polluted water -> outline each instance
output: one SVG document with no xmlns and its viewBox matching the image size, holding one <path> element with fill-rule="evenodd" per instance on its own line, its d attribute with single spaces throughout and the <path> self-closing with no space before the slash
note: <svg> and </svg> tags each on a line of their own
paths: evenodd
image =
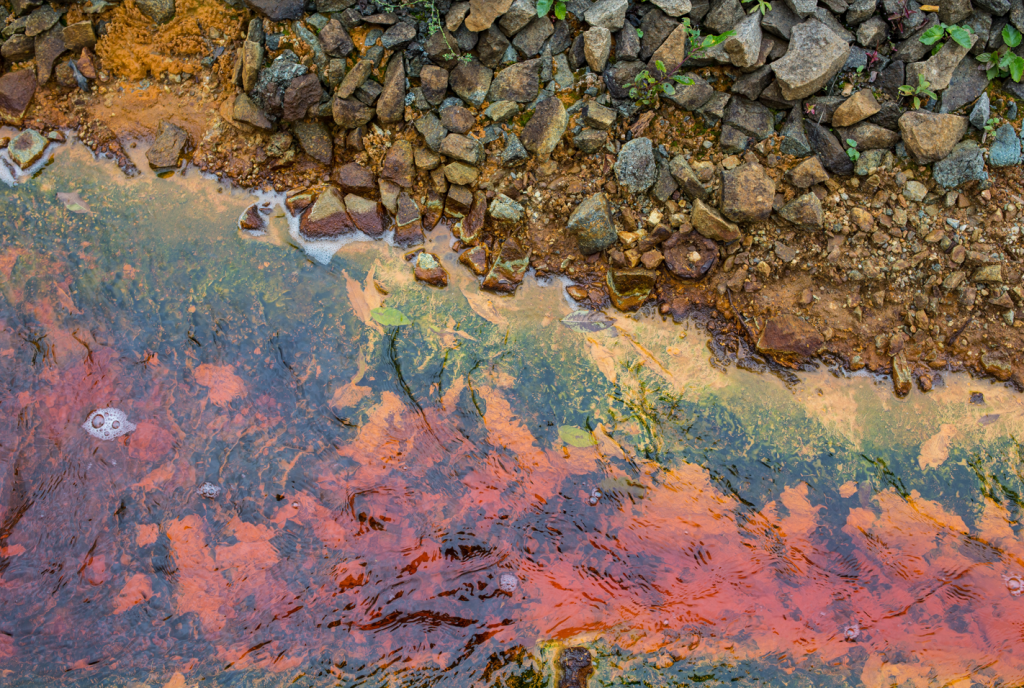
<svg viewBox="0 0 1024 688">
<path fill-rule="evenodd" d="M 308 256 L 276 196 L 256 199 L 255 234 L 238 226 L 253 197 L 196 174 L 122 176 L 115 166 L 72 144 L 55 147 L 52 162 L 0 192 L 0 554 L 0 686 L 548 686 L 557 682 L 557 657 L 576 647 L 590 685 L 1013 686 L 1024 684 L 1024 539 L 1022 531 L 1024 404 L 1019 393 L 1000 384 L 944 373 L 945 385 L 898 400 L 887 381 L 832 369 L 787 372 L 710 358 L 704 330 L 651 313 L 574 316 L 561 284 L 528 277 L 512 297 L 487 293 L 457 259 L 444 226 L 427 233 L 425 246 L 450 276 L 445 289 L 418 283 L 404 251 L 383 240 L 340 243 Z"/>
</svg>

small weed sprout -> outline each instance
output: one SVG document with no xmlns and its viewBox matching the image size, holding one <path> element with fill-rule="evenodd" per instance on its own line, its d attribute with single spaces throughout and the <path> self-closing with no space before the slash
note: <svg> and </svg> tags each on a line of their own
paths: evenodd
<svg viewBox="0 0 1024 688">
<path fill-rule="evenodd" d="M 929 89 L 931 83 L 924 79 L 923 75 L 918 74 L 918 85 L 915 87 L 908 85 L 900 86 L 898 91 L 901 96 L 908 97 L 912 97 L 914 109 L 920 109 L 922 102 L 922 98 L 925 98 L 924 102 L 927 103 L 927 99 L 937 99 L 937 94 Z"/>
</svg>

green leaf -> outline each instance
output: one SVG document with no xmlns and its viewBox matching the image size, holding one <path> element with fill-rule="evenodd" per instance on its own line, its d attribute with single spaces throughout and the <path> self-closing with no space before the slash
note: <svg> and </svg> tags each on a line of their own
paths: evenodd
<svg viewBox="0 0 1024 688">
<path fill-rule="evenodd" d="M 1009 65 L 1010 75 L 1014 82 L 1019 83 L 1024 75 L 1024 58 L 1015 55 Z"/>
<path fill-rule="evenodd" d="M 638 37 L 641 38 L 644 36 L 643 31 L 639 29 L 637 29 L 636 32 Z"/>
<path fill-rule="evenodd" d="M 389 326 L 402 326 L 411 324 L 411 320 L 403 313 L 397 309 L 386 307 L 380 307 L 370 311 L 371 316 L 374 320 L 382 325 Z"/>
<path fill-rule="evenodd" d="M 933 46 L 932 47 L 930 53 L 932 55 L 936 55 L 941 50 L 944 45 L 944 43 L 939 43 Z"/>
<path fill-rule="evenodd" d="M 966 49 L 970 49 L 972 46 L 970 34 L 965 28 L 958 26 L 954 26 L 949 29 L 950 36 L 957 44 Z"/>
<path fill-rule="evenodd" d="M 975 58 L 981 63 L 986 64 L 993 61 L 993 56 L 989 53 L 982 53 Z"/>
<path fill-rule="evenodd" d="M 591 433 L 576 426 L 560 426 L 558 430 L 559 436 L 562 441 L 571 446 L 579 448 L 583 448 L 596 445 Z"/>
<path fill-rule="evenodd" d="M 667 71 L 663 61 L 659 60 L 658 59 L 655 63 L 655 64 L 657 71 L 661 72 L 663 73 Z"/>
<path fill-rule="evenodd" d="M 553 4 L 554 0 L 538 0 L 536 4 L 536 11 L 538 17 L 543 17 L 547 15 L 551 8 Z"/>
<path fill-rule="evenodd" d="M 1021 43 L 1022 35 L 1020 31 L 1015 28 L 1012 24 L 1007 24 L 1003 29 L 1001 34 L 1006 45 L 1012 48 L 1016 47 Z"/>
<path fill-rule="evenodd" d="M 671 83 L 666 82 L 662 87 L 663 93 L 670 96 L 675 95 L 676 91 L 675 86 Z"/>
<path fill-rule="evenodd" d="M 556 1 L 554 8 L 554 14 L 558 20 L 564 20 L 567 12 L 565 3 L 560 1 Z"/>
<path fill-rule="evenodd" d="M 858 144 L 855 140 L 848 138 L 847 137 L 846 142 L 850 147 L 855 148 L 859 145 Z"/>
<path fill-rule="evenodd" d="M 943 38 L 945 31 L 942 26 L 932 26 L 924 32 L 920 38 L 920 42 L 926 45 L 932 45 Z"/>
</svg>

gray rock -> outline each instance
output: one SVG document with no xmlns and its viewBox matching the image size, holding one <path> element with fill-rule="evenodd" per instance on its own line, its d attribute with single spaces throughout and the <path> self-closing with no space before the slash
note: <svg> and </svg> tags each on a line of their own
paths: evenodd
<svg viewBox="0 0 1024 688">
<path fill-rule="evenodd" d="M 495 219 L 500 221 L 515 222 L 519 222 L 524 217 L 525 211 L 524 206 L 503 194 L 498 194 L 492 201 L 488 210 L 489 214 Z"/>
<path fill-rule="evenodd" d="M 652 4 L 658 7 L 667 15 L 674 17 L 678 17 L 686 15 L 691 12 L 692 6 L 691 0 L 652 0 Z"/>
<path fill-rule="evenodd" d="M 774 79 L 774 73 L 769 65 L 765 65 L 749 73 L 744 75 L 737 79 L 730 88 L 730 92 L 736 95 L 743 96 L 751 100 L 756 100 L 767 87 L 771 84 Z"/>
<path fill-rule="evenodd" d="M 724 114 L 723 123 L 735 128 L 760 141 L 766 139 L 774 133 L 774 118 L 771 112 L 764 105 L 741 96 L 735 96 L 729 101 Z"/>
<path fill-rule="evenodd" d="M 602 27 L 612 31 L 617 31 L 624 27 L 626 11 L 628 7 L 628 0 L 598 0 L 584 15 L 586 22 L 593 27 Z"/>
<path fill-rule="evenodd" d="M 688 84 L 677 84 L 675 94 L 666 98 L 684 110 L 694 111 L 706 104 L 714 96 L 715 91 L 706 80 L 695 73 L 684 73 L 684 77 L 692 82 Z"/>
<path fill-rule="evenodd" d="M 971 48 L 965 48 L 952 40 L 947 40 L 939 52 L 932 56 L 928 60 L 907 65 L 906 70 L 907 84 L 915 86 L 919 83 L 919 77 L 923 77 L 930 84 L 929 89 L 936 92 L 944 90 L 949 86 L 955 69 L 967 55 Z M 977 40 L 977 36 L 971 34 L 971 47 Z"/>
<path fill-rule="evenodd" d="M 646 14 L 641 21 L 640 28 L 643 34 L 640 40 L 640 59 L 647 61 L 679 25 L 678 21 L 670 17 L 659 9 L 653 9 Z M 625 56 L 619 59 L 630 59 Z M 624 27 L 623 31 L 628 30 Z"/>
<path fill-rule="evenodd" d="M 892 59 L 899 60 L 909 63 L 918 61 L 930 52 L 930 47 L 919 40 L 925 31 L 932 26 L 938 23 L 933 14 L 929 14 L 921 25 L 912 33 L 903 40 L 897 43 L 896 50 L 892 55 Z"/>
<path fill-rule="evenodd" d="M 443 126 L 438 118 L 432 113 L 428 112 L 414 122 L 414 126 L 424 138 L 426 144 L 429 149 L 435 152 L 439 152 L 441 144 L 447 134 L 447 130 Z"/>
<path fill-rule="evenodd" d="M 670 174 L 672 175 L 684 195 L 691 200 L 704 200 L 707 196 L 707 191 L 696 175 L 692 168 L 682 155 L 677 155 L 670 161 L 668 166 Z"/>
<path fill-rule="evenodd" d="M 588 126 L 598 129 L 605 130 L 609 129 L 615 122 L 617 115 L 616 111 L 610 108 L 603 106 L 596 102 L 590 101 L 584 107 L 584 123 Z"/>
<path fill-rule="evenodd" d="M 501 62 L 502 57 L 511 45 L 509 41 L 497 26 L 492 26 L 480 35 L 477 46 L 477 56 L 481 63 L 492 69 L 496 68 Z"/>
<path fill-rule="evenodd" d="M 722 152 L 728 154 L 736 153 L 745 151 L 756 142 L 746 133 L 739 130 L 729 125 L 722 125 L 719 142 L 719 146 Z"/>
<path fill-rule="evenodd" d="M 274 21 L 292 20 L 300 18 L 304 12 L 305 4 L 304 0 L 245 0 L 245 2 L 250 8 Z"/>
<path fill-rule="evenodd" d="M 771 3 L 773 8 L 765 13 L 761 20 L 762 27 L 765 31 L 789 41 L 791 37 L 792 28 L 801 22 L 801 18 L 784 2 Z"/>
<path fill-rule="evenodd" d="M 981 97 L 979 97 L 971 111 L 969 117 L 969 123 L 979 130 L 983 130 L 990 117 L 991 112 L 990 99 L 987 93 L 982 93 Z"/>
<path fill-rule="evenodd" d="M 473 32 L 467 29 L 464 25 L 454 32 L 454 36 L 458 47 L 463 53 L 467 53 L 473 50 L 479 42 L 479 33 Z"/>
<path fill-rule="evenodd" d="M 477 61 L 468 61 L 462 60 L 451 72 L 449 76 L 449 84 L 452 90 L 466 102 L 475 107 L 480 107 L 485 100 L 492 85 L 493 73 L 491 69 Z"/>
<path fill-rule="evenodd" d="M 608 136 L 607 132 L 594 129 L 585 128 L 573 137 L 573 145 L 579 150 L 585 153 L 593 153 L 602 148 L 607 144 Z"/>
<path fill-rule="evenodd" d="M 808 17 L 813 14 L 817 6 L 817 0 L 785 0 L 786 3 L 795 14 L 802 19 Z"/>
<path fill-rule="evenodd" d="M 972 59 L 963 59 L 955 69 L 948 88 L 942 92 L 938 111 L 943 114 L 953 112 L 978 99 L 985 91 L 988 85 L 988 80 L 985 72 L 978 69 L 978 63 Z"/>
<path fill-rule="evenodd" d="M 653 145 L 649 138 L 643 137 L 633 139 L 622 146 L 614 166 L 616 177 L 620 185 L 628 191 L 635 194 L 644 192 L 652 186 L 657 179 L 658 171 L 654 155 Z"/>
<path fill-rule="evenodd" d="M 536 18 L 515 36 L 512 43 L 523 57 L 528 58 L 536 57 L 540 52 L 544 43 L 554 32 L 554 28 L 550 18 L 546 16 Z"/>
<path fill-rule="evenodd" d="M 616 60 L 631 61 L 636 60 L 640 56 L 641 44 L 636 28 L 627 22 L 620 31 L 616 33 L 615 37 L 616 55 Z"/>
<path fill-rule="evenodd" d="M 593 27 L 584 33 L 584 51 L 586 60 L 591 69 L 596 73 L 603 72 L 608 59 L 611 47 L 611 33 L 607 28 L 599 27 Z"/>
<path fill-rule="evenodd" d="M 987 43 L 991 36 L 991 31 L 993 23 L 993 17 L 989 13 L 981 11 L 974 11 L 964 24 L 974 33 L 978 35 L 978 40 L 971 49 L 970 54 L 976 56 L 985 51 Z"/>
<path fill-rule="evenodd" d="M 990 12 L 996 16 L 1001 16 L 1005 15 L 1010 11 L 1011 5 L 1009 0 L 975 0 L 976 5 Z"/>
<path fill-rule="evenodd" d="M 664 203 L 671 198 L 678 188 L 677 184 L 670 172 L 667 163 L 662 163 L 658 165 L 658 176 L 656 181 L 650 191 L 651 197 L 660 203 Z"/>
<path fill-rule="evenodd" d="M 48 4 L 37 8 L 27 17 L 24 27 L 26 36 L 33 37 L 43 33 L 55 25 L 59 20 L 61 15 Z"/>
<path fill-rule="evenodd" d="M 881 150 L 864 150 L 854 165 L 855 176 L 867 176 L 874 173 L 878 168 L 882 167 L 886 155 L 889 151 Z"/>
<path fill-rule="evenodd" d="M 994 167 L 1004 167 L 1021 164 L 1021 141 L 1012 125 L 1005 122 L 997 131 L 989 151 L 989 164 Z"/>
<path fill-rule="evenodd" d="M 527 150 L 536 154 L 539 159 L 543 161 L 548 159 L 560 140 L 566 129 L 568 118 L 563 104 L 557 97 L 549 97 L 541 102 L 537 107 L 533 116 L 524 129 L 521 136 L 521 142 Z"/>
<path fill-rule="evenodd" d="M 858 27 L 856 35 L 858 43 L 866 48 L 876 48 L 882 44 L 886 39 L 888 35 L 888 26 L 884 19 L 880 17 L 873 17 L 862 23 Z"/>
<path fill-rule="evenodd" d="M 483 146 L 476 139 L 459 134 L 452 133 L 447 135 L 442 142 L 439 149 L 440 153 L 456 160 L 475 166 L 483 162 L 484 156 Z"/>
<path fill-rule="evenodd" d="M 900 98 L 899 89 L 905 82 L 905 65 L 901 60 L 896 60 L 880 71 L 874 85 L 879 90 L 889 96 L 893 100 Z"/>
<path fill-rule="evenodd" d="M 704 26 L 710 33 L 720 34 L 732 29 L 737 23 L 747 16 L 738 0 L 716 0 L 704 20 Z"/>
<path fill-rule="evenodd" d="M 515 0 L 497 23 L 506 36 L 513 36 L 523 29 L 537 16 L 536 3 L 532 0 Z"/>
<path fill-rule="evenodd" d="M 984 170 L 984 159 L 982 149 L 966 145 L 959 148 L 942 160 L 933 165 L 932 174 L 936 182 L 947 189 L 954 188 L 969 181 L 986 179 L 988 175 Z"/>
<path fill-rule="evenodd" d="M 854 43 L 855 37 L 853 33 L 849 31 L 826 9 L 822 7 L 817 7 L 812 17 L 816 19 L 832 31 L 843 41 L 849 44 Z"/>
<path fill-rule="evenodd" d="M 881 110 L 877 113 L 869 118 L 868 121 L 879 126 L 895 131 L 899 130 L 898 119 L 902 116 L 903 112 L 901 108 L 897 103 L 890 101 L 886 101 L 881 104 Z"/>
<path fill-rule="evenodd" d="M 836 137 L 824 127 L 811 121 L 805 121 L 805 128 L 810 146 L 813 151 L 821 161 L 826 170 L 835 174 L 850 176 L 854 173 L 854 166 L 845 150 Z"/>
<path fill-rule="evenodd" d="M 733 27 L 733 35 L 729 36 L 722 45 L 729 56 L 730 61 L 734 66 L 742 68 L 752 67 L 758 62 L 762 41 L 761 18 L 757 12 L 746 16 Z"/>
<path fill-rule="evenodd" d="M 538 74 L 540 67 L 540 59 L 535 59 L 512 65 L 495 74 L 490 86 L 487 99 L 491 101 L 510 100 L 521 103 L 529 103 L 536 99 L 540 87 Z"/>
<path fill-rule="evenodd" d="M 805 130 L 803 117 L 801 112 L 802 106 L 799 104 L 790 111 L 780 132 L 782 139 L 779 152 L 799 158 L 805 157 L 811 154 L 811 148 Z"/>
<path fill-rule="evenodd" d="M 715 91 L 707 102 L 695 111 L 709 126 L 713 126 L 720 122 L 724 116 L 726 108 L 731 97 L 730 95 L 719 91 Z"/>
<path fill-rule="evenodd" d="M 615 244 L 618 239 L 618 235 L 611 218 L 611 211 L 608 200 L 603 193 L 597 193 L 584 201 L 576 208 L 570 217 L 567 226 L 568 231 L 576 237 L 580 252 L 585 255 L 591 255 L 606 249 Z"/>
<path fill-rule="evenodd" d="M 50 142 L 33 129 L 26 129 L 14 138 L 8 145 L 8 151 L 13 161 L 23 170 L 27 169 L 41 158 Z"/>
<path fill-rule="evenodd" d="M 959 24 L 969 16 L 973 10 L 970 0 L 939 0 L 938 4 L 939 8 L 939 20 L 943 23 L 951 25 Z"/>
<path fill-rule="evenodd" d="M 878 0 L 855 0 L 848 6 L 845 17 L 846 23 L 852 26 L 855 26 L 867 20 L 874 14 L 878 4 Z"/>
<path fill-rule="evenodd" d="M 572 88 L 575 81 L 573 73 L 569 65 L 568 60 L 565 54 L 561 54 L 554 57 L 553 62 L 553 78 L 555 83 L 561 90 Z"/>
<path fill-rule="evenodd" d="M 635 78 L 644 68 L 644 63 L 636 61 L 637 62 L 619 62 L 607 68 L 603 74 L 604 81 L 610 95 L 616 99 L 624 99 L 629 97 L 629 90 L 632 86 Z"/>
<path fill-rule="evenodd" d="M 398 22 L 386 30 L 381 38 L 381 44 L 385 49 L 392 50 L 405 45 L 416 38 L 417 31 L 413 25 L 405 22 Z"/>
<path fill-rule="evenodd" d="M 505 132 L 505 147 L 501 156 L 502 164 L 506 167 L 513 166 L 524 162 L 529 158 L 529 154 L 517 136 L 511 132 Z"/>
<path fill-rule="evenodd" d="M 548 42 L 548 47 L 553 55 L 557 55 L 565 52 L 571 46 L 573 39 L 572 27 L 566 20 L 556 20 L 554 24 L 554 32 Z"/>
<path fill-rule="evenodd" d="M 850 53 L 849 45 L 823 24 L 812 19 L 794 27 L 789 49 L 784 57 L 771 64 L 786 99 L 801 99 L 813 94 L 828 82 L 842 67 Z"/>
</svg>

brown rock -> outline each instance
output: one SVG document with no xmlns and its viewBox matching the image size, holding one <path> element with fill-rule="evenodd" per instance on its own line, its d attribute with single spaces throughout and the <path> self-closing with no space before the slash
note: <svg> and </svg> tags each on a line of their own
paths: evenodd
<svg viewBox="0 0 1024 688">
<path fill-rule="evenodd" d="M 478 32 L 485 31 L 490 28 L 496 18 L 504 14 L 512 4 L 512 0 L 470 0 L 470 14 L 465 20 L 465 27 L 470 31 Z"/>
<path fill-rule="evenodd" d="M 657 273 L 651 270 L 639 268 L 617 270 L 609 269 L 606 274 L 606 283 L 612 304 L 618 309 L 624 311 L 636 310 L 646 301 L 654 288 L 657 277 Z"/>
<path fill-rule="evenodd" d="M 312 206 L 302 217 L 300 221 L 300 233 L 308 239 L 324 239 L 333 238 L 355 232 L 356 228 L 349 217 L 343 199 L 339 190 L 333 186 L 329 186 L 321 192 Z"/>
<path fill-rule="evenodd" d="M 447 271 L 440 264 L 436 256 L 425 251 L 421 251 L 416 257 L 414 265 L 414 274 L 416 279 L 427 283 L 433 286 L 441 288 L 446 287 L 449 279 Z"/>
<path fill-rule="evenodd" d="M 831 124 L 835 127 L 849 127 L 879 112 L 881 108 L 870 89 L 865 88 L 860 90 L 845 101 L 834 111 Z"/>
<path fill-rule="evenodd" d="M 813 356 L 824 343 L 824 339 L 818 331 L 808 323 L 794 315 L 786 314 L 774 317 L 767 322 L 757 343 L 757 351 L 771 356 L 789 365 Z"/>
<path fill-rule="evenodd" d="M 358 163 L 352 162 L 337 168 L 334 173 L 333 177 L 343 191 L 362 195 L 373 194 L 377 189 L 376 180 L 372 172 Z"/>
<path fill-rule="evenodd" d="M 709 239 L 725 243 L 730 243 L 740 238 L 742 234 L 738 226 L 725 220 L 715 211 L 699 200 L 694 200 L 691 216 L 691 223 L 698 233 Z"/>
<path fill-rule="evenodd" d="M 397 201 L 397 211 L 395 221 L 395 229 L 394 242 L 399 246 L 409 246 L 423 243 L 424 237 L 419 207 L 409 194 L 403 191 L 399 195 Z"/>
<path fill-rule="evenodd" d="M 805 189 L 817 184 L 823 183 L 829 179 L 828 175 L 817 156 L 811 156 L 800 163 L 790 170 L 787 174 L 791 183 L 796 187 Z"/>
<path fill-rule="evenodd" d="M 394 182 L 404 188 L 412 188 L 415 171 L 415 160 L 412 145 L 408 140 L 399 140 L 394 143 L 385 156 L 382 166 L 381 176 Z"/>
<path fill-rule="evenodd" d="M 522 281 L 529 265 L 530 252 L 524 249 L 514 237 L 506 239 L 498 253 L 490 270 L 482 282 L 482 287 L 489 290 L 509 293 L 513 292 Z"/>
<path fill-rule="evenodd" d="M 968 119 L 962 116 L 943 114 L 935 114 L 919 111 L 911 111 L 903 114 L 899 120 L 899 127 L 908 152 L 921 164 L 935 162 L 947 157 L 966 132 L 968 125 Z"/>
<path fill-rule="evenodd" d="M 405 72 L 403 55 L 400 51 L 389 60 L 383 84 L 383 89 L 377 101 L 376 110 L 378 119 L 386 125 L 403 121 L 404 117 L 406 91 L 405 86 Z"/>
<path fill-rule="evenodd" d="M 788 203 L 779 211 L 779 215 L 784 219 L 803 229 L 809 230 L 822 228 L 824 223 L 824 214 L 818 197 L 812 192 L 808 192 Z"/>
<path fill-rule="evenodd" d="M 319 78 L 316 74 L 308 73 L 291 80 L 285 92 L 283 102 L 283 121 L 296 121 L 305 118 L 310 108 L 319 105 L 323 91 Z"/>
<path fill-rule="evenodd" d="M 485 245 L 479 245 L 470 248 L 462 253 L 459 257 L 460 262 L 468 267 L 477 275 L 484 275 L 487 271 L 487 253 Z"/>
<path fill-rule="evenodd" d="M 378 238 L 383 235 L 386 230 L 387 218 L 380 203 L 365 198 L 354 194 L 349 194 L 344 197 L 345 206 L 352 221 L 356 228 L 371 237 Z"/>
<path fill-rule="evenodd" d="M 775 184 L 758 163 L 748 163 L 722 173 L 722 199 L 721 210 L 723 216 L 736 222 L 753 222 L 767 220 L 772 212 L 775 190 Z"/>
<path fill-rule="evenodd" d="M 18 118 L 24 115 L 33 97 L 37 87 L 36 77 L 31 70 L 24 69 L 5 74 L 0 77 L 0 109 L 4 114 Z"/>
<path fill-rule="evenodd" d="M 189 142 L 188 134 L 182 129 L 166 121 L 160 121 L 158 131 L 154 143 L 145 153 L 151 167 L 155 169 L 176 167 L 184 150 Z"/>
<path fill-rule="evenodd" d="M 437 106 L 443 101 L 448 88 L 449 74 L 447 70 L 433 65 L 424 65 L 420 74 L 421 87 L 425 98 L 432 105 Z"/>
<path fill-rule="evenodd" d="M 669 247 L 667 241 L 663 251 L 666 265 L 673 274 L 682 279 L 689 280 L 699 280 L 709 273 L 717 262 L 719 253 L 717 244 L 712 240 L 692 232 Z"/>
</svg>

